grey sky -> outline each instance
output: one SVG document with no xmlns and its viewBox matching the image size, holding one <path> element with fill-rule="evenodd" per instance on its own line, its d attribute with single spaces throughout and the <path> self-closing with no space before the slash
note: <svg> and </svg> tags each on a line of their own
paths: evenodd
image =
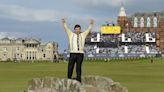
<svg viewBox="0 0 164 92">
<path fill-rule="evenodd" d="M 66 33 L 65 33 L 63 28 L 61 24 L 61 19 L 62 17 L 66 17 L 69 25 L 72 29 L 75 24 L 79 24 L 81 25 L 83 30 L 84 30 L 88 27 L 89 21 L 91 18 L 95 20 L 95 25 L 93 29 L 93 31 L 100 31 L 100 29 L 101 25 L 107 21 L 111 20 L 116 21 L 117 16 L 120 8 L 121 3 L 124 3 L 127 14 L 128 15 L 130 15 L 136 12 L 144 12 L 163 11 L 164 9 L 164 0 L 0 0 L 0 38 L 7 36 L 12 37 L 28 37 L 41 38 L 43 42 L 51 41 L 55 41 L 59 43 L 60 48 L 59 49 L 60 52 L 64 52 L 62 51 L 67 48 L 68 45 Z"/>
</svg>

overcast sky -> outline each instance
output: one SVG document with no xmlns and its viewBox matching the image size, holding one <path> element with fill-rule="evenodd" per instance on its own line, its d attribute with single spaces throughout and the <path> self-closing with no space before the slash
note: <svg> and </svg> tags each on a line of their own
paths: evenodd
<svg viewBox="0 0 164 92">
<path fill-rule="evenodd" d="M 13 38 L 24 37 L 22 38 L 29 37 L 41 39 L 42 39 L 42 42 L 54 41 L 59 43 L 59 51 L 61 52 L 68 47 L 67 37 L 66 33 L 65 33 L 61 23 L 61 18 L 65 17 L 67 20 L 67 22 L 72 30 L 75 24 L 79 24 L 82 26 L 82 30 L 84 30 L 88 27 L 89 21 L 89 19 L 93 19 L 95 20 L 95 24 L 93 30 L 94 31 L 100 31 L 100 28 L 103 23 L 104 25 L 106 21 L 116 21 L 117 15 L 118 15 L 121 4 L 122 3 L 124 3 L 127 15 L 130 15 L 136 12 L 146 12 L 163 11 L 164 9 L 164 0 L 0 0 L 0 38 L 7 37 Z"/>
</svg>

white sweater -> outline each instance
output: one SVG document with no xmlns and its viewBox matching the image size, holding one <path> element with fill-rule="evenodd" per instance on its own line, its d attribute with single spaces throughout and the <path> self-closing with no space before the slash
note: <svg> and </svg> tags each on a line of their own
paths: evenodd
<svg viewBox="0 0 164 92">
<path fill-rule="evenodd" d="M 69 52 L 72 53 L 84 53 L 84 48 L 85 40 L 87 36 L 91 30 L 93 26 L 93 24 L 90 24 L 88 29 L 85 31 L 79 34 L 79 49 L 78 51 L 77 40 L 77 34 L 71 31 L 68 27 L 66 23 L 64 23 L 64 27 L 68 36 L 69 42 Z"/>
</svg>

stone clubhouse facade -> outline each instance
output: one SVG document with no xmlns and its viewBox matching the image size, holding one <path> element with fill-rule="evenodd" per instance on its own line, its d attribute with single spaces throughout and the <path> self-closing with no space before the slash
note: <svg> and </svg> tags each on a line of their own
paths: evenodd
<svg viewBox="0 0 164 92">
<path fill-rule="evenodd" d="M 9 61 L 7 60 L 16 61 L 21 61 L 25 60 L 32 61 L 38 60 L 49 61 L 53 61 L 51 62 L 58 60 L 58 43 L 51 41 L 53 42 L 49 42 L 45 44 L 41 43 L 42 42 L 36 39 L 31 38 L 27 38 L 23 39 L 23 38 L 14 39 L 10 39 L 7 37 L 0 39 L 0 61 Z"/>
</svg>

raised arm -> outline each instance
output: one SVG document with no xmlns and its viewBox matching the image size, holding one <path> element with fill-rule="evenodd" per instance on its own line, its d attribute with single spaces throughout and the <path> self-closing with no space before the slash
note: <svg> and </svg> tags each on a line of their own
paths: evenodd
<svg viewBox="0 0 164 92">
<path fill-rule="evenodd" d="M 85 32 L 83 32 L 84 36 L 87 36 L 90 32 L 92 29 L 94 22 L 95 21 L 91 19 L 90 22 L 89 26 Z"/>
<path fill-rule="evenodd" d="M 63 18 L 62 21 L 64 28 L 67 34 L 70 35 L 71 33 L 71 31 L 67 25 L 65 18 Z"/>
</svg>

